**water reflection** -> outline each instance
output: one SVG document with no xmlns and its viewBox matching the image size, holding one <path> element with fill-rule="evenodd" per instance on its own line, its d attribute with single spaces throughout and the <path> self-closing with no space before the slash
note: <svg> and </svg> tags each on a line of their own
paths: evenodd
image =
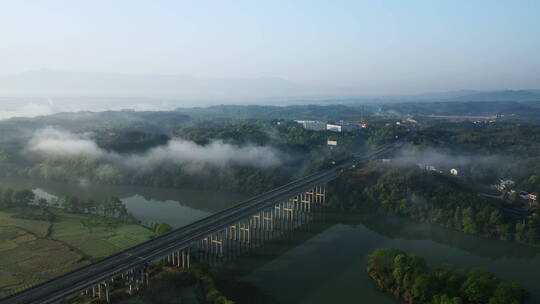
<svg viewBox="0 0 540 304">
<path fill-rule="evenodd" d="M 471 235 L 434 225 L 417 223 L 398 218 L 387 216 L 375 216 L 368 214 L 357 214 L 347 221 L 352 224 L 361 224 L 374 231 L 389 238 L 395 239 L 418 240 L 430 240 L 447 246 L 453 248 L 463 250 L 471 254 L 496 259 L 505 258 L 528 259 L 533 259 L 538 256 L 540 249 L 518 243 L 492 240 Z M 384 217 L 384 221 L 380 219 Z"/>
<path fill-rule="evenodd" d="M 246 199 L 247 195 L 222 191 L 206 191 L 190 189 L 161 188 L 130 186 L 69 184 L 26 179 L 15 179 L 0 179 L 0 187 L 10 187 L 16 189 L 28 188 L 33 189 L 39 196 L 47 198 L 56 197 L 63 197 L 67 195 L 77 196 L 82 199 L 104 200 L 113 196 L 118 197 L 127 205 L 129 211 L 145 223 L 152 220 L 167 222 L 175 227 L 183 226 L 216 212 L 227 208 Z"/>
<path fill-rule="evenodd" d="M 540 271 L 540 249 L 514 243 L 489 240 L 427 224 L 419 224 L 399 218 L 377 215 L 369 212 L 353 213 L 326 210 L 304 231 L 295 231 L 266 244 L 237 259 L 224 265 L 221 271 L 228 274 L 241 277 L 253 283 L 279 303 L 366 303 L 399 303 L 393 297 L 376 291 L 373 284 L 366 275 L 366 260 L 369 253 L 378 247 L 394 247 L 423 256 L 432 267 L 448 264 L 463 268 L 481 267 L 489 269 L 506 280 L 517 282 L 527 287 L 532 293 L 532 302 L 540 303 Z M 134 215 L 144 221 L 164 221 L 176 227 L 185 225 L 228 207 L 245 199 L 245 195 L 224 192 L 123 186 L 94 186 L 68 185 L 60 183 L 39 183 L 27 180 L 0 180 L 0 187 L 27 188 L 38 188 L 48 194 L 57 196 L 74 195 L 88 199 L 104 199 L 114 196 L 120 197 Z"/>
<path fill-rule="evenodd" d="M 367 303 L 400 303 L 396 299 L 375 290 L 373 284 L 365 274 L 367 255 L 378 247 L 394 247 L 423 256 L 432 267 L 448 264 L 461 268 L 483 267 L 489 269 L 506 280 L 516 281 L 530 289 L 533 295 L 532 303 L 540 301 L 540 288 L 536 283 L 540 278 L 540 273 L 531 270 L 540 268 L 540 251 L 530 247 L 504 242 L 491 241 L 425 224 L 421 225 L 398 218 L 388 218 L 374 215 L 335 212 L 326 214 L 324 218 L 311 224 L 308 232 L 295 232 L 265 245 L 221 268 L 224 274 L 242 277 L 258 286 L 263 292 L 271 296 L 279 303 L 352 303 L 361 301 Z"/>
</svg>

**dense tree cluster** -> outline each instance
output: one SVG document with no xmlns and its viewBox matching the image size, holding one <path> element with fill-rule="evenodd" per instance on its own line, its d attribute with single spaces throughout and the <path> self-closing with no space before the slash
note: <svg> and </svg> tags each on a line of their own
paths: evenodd
<svg viewBox="0 0 540 304">
<path fill-rule="evenodd" d="M 345 178 L 342 183 L 338 183 L 334 191 L 335 195 L 330 201 L 335 205 L 341 205 L 347 208 L 365 206 L 370 206 L 379 210 L 410 218 L 417 221 L 437 224 L 471 234 L 475 234 L 490 238 L 504 240 L 513 240 L 533 244 L 539 244 L 540 220 L 540 215 L 534 212 L 525 218 L 519 220 L 506 214 L 503 208 L 467 190 L 455 179 L 436 173 L 423 170 L 413 167 L 394 168 L 382 166 L 373 170 L 371 178 L 372 184 L 362 187 L 352 178 Z"/>
<path fill-rule="evenodd" d="M 415 144 L 441 148 L 463 152 L 467 152 L 482 153 L 486 155 L 497 153 L 506 155 L 527 156 L 540 156 L 540 126 L 535 124 L 516 124 L 509 122 L 481 123 L 465 122 L 460 123 L 442 122 L 437 122 L 428 126 L 416 134 L 412 140 Z"/>
<path fill-rule="evenodd" d="M 15 190 L 10 188 L 6 188 L 4 189 L 0 188 L 0 209 L 18 206 L 26 206 L 31 203 L 35 200 L 35 195 L 32 190 L 26 189 L 19 189 Z"/>
<path fill-rule="evenodd" d="M 164 134 L 158 134 L 127 130 L 117 130 L 114 129 L 95 133 L 94 138 L 99 147 L 109 151 L 113 151 L 119 153 L 141 153 L 158 146 L 164 145 L 169 141 L 169 137 Z"/>
<path fill-rule="evenodd" d="M 223 123 L 206 122 L 179 129 L 170 136 L 196 142 L 201 145 L 206 145 L 216 140 L 239 146 L 250 145 L 271 147 L 281 155 L 282 166 L 274 167 L 261 167 L 239 164 L 231 164 L 220 166 L 202 165 L 196 170 L 183 163 L 165 162 L 142 168 L 124 166 L 110 159 L 76 155 L 61 158 L 44 156 L 40 158 L 11 161 L 3 160 L 15 157 L 17 149 L 0 152 L 0 167 L 2 175 L 29 177 L 33 178 L 66 182 L 84 180 L 98 184 L 142 185 L 160 187 L 185 187 L 226 190 L 249 193 L 257 193 L 269 190 L 327 165 L 330 161 L 348 157 L 354 151 L 362 149 L 368 136 L 366 132 L 349 132 L 311 131 L 294 122 L 261 120 L 246 120 Z M 119 153 L 123 151 L 144 150 L 169 138 L 163 135 L 124 130 L 111 129 L 94 133 L 98 144 L 104 148 L 113 150 Z M 327 146 L 327 139 L 338 140 L 338 146 L 331 149 Z"/>
<path fill-rule="evenodd" d="M 537 179 L 540 174 L 540 125 L 529 123 L 517 124 L 512 122 L 499 121 L 492 123 L 479 122 L 481 123 L 465 122 L 458 123 L 444 122 L 431 123 L 411 138 L 413 144 L 421 148 L 436 148 L 460 156 L 466 155 L 487 157 L 491 155 L 498 158 L 497 163 L 484 166 L 480 163 L 472 164 L 468 176 L 477 182 L 492 182 L 500 178 L 510 177 L 516 181 L 518 186 L 531 192 L 540 193 L 540 184 Z"/>
<path fill-rule="evenodd" d="M 390 292 L 411 304 L 421 303 L 446 304 L 523 304 L 528 298 L 528 291 L 518 284 L 503 282 L 493 274 L 483 269 L 476 269 L 466 272 L 450 269 L 436 269 L 432 270 L 427 267 L 424 259 L 418 256 L 408 254 L 398 249 L 386 248 L 380 248 L 370 254 L 368 258 L 368 274 L 376 283 L 379 289 L 386 292 Z"/>
<path fill-rule="evenodd" d="M 391 123 L 387 123 L 385 124 L 380 124 L 370 125 L 368 132 L 369 139 L 368 140 L 368 144 L 373 147 L 384 145 L 392 142 L 409 132 L 409 128 L 403 125 L 398 125 Z"/>
<path fill-rule="evenodd" d="M 125 222 L 137 222 L 136 218 L 132 214 L 128 212 L 127 208 L 123 202 L 117 197 L 112 197 L 108 199 L 100 201 L 90 200 L 83 200 L 74 196 L 67 196 L 59 200 L 55 203 L 59 205 L 65 210 L 72 213 L 79 213 L 92 214 L 110 218 L 115 218 Z"/>
</svg>

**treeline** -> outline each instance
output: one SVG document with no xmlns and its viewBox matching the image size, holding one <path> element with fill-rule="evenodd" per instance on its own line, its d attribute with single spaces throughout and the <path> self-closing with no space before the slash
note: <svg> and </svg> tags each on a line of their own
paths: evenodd
<svg viewBox="0 0 540 304">
<path fill-rule="evenodd" d="M 443 122 L 436 122 L 426 126 L 412 137 L 411 142 L 418 148 L 434 148 L 447 152 L 451 155 L 465 156 L 469 155 L 486 157 L 491 156 L 497 157 L 496 163 L 486 164 L 476 162 L 471 164 L 469 176 L 479 182 L 495 182 L 499 178 L 512 178 L 517 182 L 517 186 L 532 192 L 540 192 L 540 183 L 537 178 L 540 174 L 540 125 L 531 123 L 524 123 L 520 124 L 509 122 L 498 122 L 492 123 L 483 123 L 463 122 L 459 123 Z"/>
<path fill-rule="evenodd" d="M 438 148 L 448 149 L 452 151 L 478 153 L 485 155 L 500 154 L 511 156 L 529 157 L 540 156 L 540 125 L 534 124 L 516 124 L 509 122 L 481 123 L 465 122 L 458 123 L 444 122 L 436 122 L 424 128 L 413 136 L 412 140 L 414 144 Z"/>
<path fill-rule="evenodd" d="M 380 107 L 382 111 L 392 113 L 403 115 L 440 115 L 479 116 L 490 116 L 498 114 L 503 114 L 513 120 L 519 119 L 525 117 L 529 121 L 540 113 L 540 109 L 537 102 L 500 101 L 486 101 L 464 101 L 442 102 L 409 102 L 382 104 Z"/>
<path fill-rule="evenodd" d="M 320 132 L 307 130 L 297 123 L 280 121 L 249 120 L 224 123 L 202 123 L 180 129 L 174 133 L 174 137 L 193 141 L 203 146 L 215 140 L 219 140 L 236 145 L 262 145 L 272 147 L 281 153 L 283 165 L 276 167 L 266 168 L 237 164 L 217 167 L 202 164 L 194 169 L 192 164 L 158 163 L 144 168 L 129 168 L 108 159 L 97 159 L 92 157 L 76 156 L 62 158 L 44 157 L 36 161 L 24 160 L 17 162 L 12 161 L 13 157 L 8 151 L 0 155 L 0 167 L 2 174 L 9 176 L 18 176 L 65 182 L 83 179 L 95 184 L 138 185 L 157 187 L 184 187 L 223 190 L 248 193 L 258 193 L 269 190 L 318 169 L 338 157 L 345 157 L 365 144 L 367 134 L 363 132 L 346 132 L 340 133 L 324 131 Z M 142 141 L 162 138 L 157 135 L 146 135 L 134 132 L 111 130 L 97 133 L 100 145 L 114 150 L 132 149 L 123 145 L 126 137 L 135 137 Z M 338 147 L 331 149 L 326 145 L 328 138 L 338 140 Z"/>
<path fill-rule="evenodd" d="M 61 206 L 66 211 L 72 213 L 90 214 L 97 215 L 109 218 L 114 218 L 123 222 L 134 223 L 139 222 L 132 214 L 128 212 L 126 205 L 117 197 L 112 197 L 108 199 L 98 201 L 90 199 L 86 200 L 83 200 L 75 196 L 66 196 L 62 199 L 58 200 L 53 204 L 56 206 Z"/>
<path fill-rule="evenodd" d="M 21 218 L 54 221 L 54 215 L 46 210 L 50 207 L 59 208 L 70 213 L 91 214 L 119 220 L 123 222 L 134 223 L 138 221 L 127 209 L 124 203 L 117 197 L 112 197 L 109 199 L 97 201 L 95 200 L 84 200 L 74 196 L 66 196 L 62 198 L 49 201 L 43 198 L 36 199 L 34 192 L 29 189 L 20 189 L 14 190 L 10 188 L 0 188 L 0 210 L 13 209 L 18 212 L 15 216 Z"/>
<path fill-rule="evenodd" d="M 266 120 L 271 119 L 304 120 L 322 120 L 326 121 L 349 120 L 353 121 L 358 120 L 363 116 L 371 115 L 377 108 L 373 106 L 353 106 L 337 105 L 334 104 L 330 105 L 304 105 L 282 106 L 235 105 L 221 105 L 202 108 L 180 108 L 176 111 L 184 113 L 196 119 L 217 121 L 215 120 L 252 119 Z"/>
<path fill-rule="evenodd" d="M 451 269 L 429 269 L 422 257 L 408 254 L 398 249 L 382 248 L 376 250 L 368 256 L 368 265 L 367 270 L 368 274 L 375 282 L 378 288 L 382 291 L 391 293 L 411 304 L 431 303 L 436 304 L 516 304 L 525 303 L 529 295 L 527 290 L 518 284 L 503 282 L 492 273 L 482 269 L 474 269 L 468 272 Z"/>
<path fill-rule="evenodd" d="M 43 199 L 37 200 L 33 191 L 29 189 L 0 188 L 0 210 L 15 208 L 17 212 L 14 217 L 23 219 L 34 220 L 39 220 L 52 222 L 56 220 L 56 215 L 45 208 L 32 208 L 31 204 L 36 204 L 39 206 L 44 206 L 49 205 L 47 201 Z"/>
<path fill-rule="evenodd" d="M 0 209 L 3 209 L 11 207 L 20 206 L 26 206 L 31 203 L 35 201 L 35 196 L 34 192 L 28 189 L 19 189 L 15 190 L 10 188 L 0 188 Z"/>
<path fill-rule="evenodd" d="M 375 123 L 365 130 L 350 132 L 311 131 L 292 121 L 260 119 L 256 120 L 246 120 L 193 122 L 190 126 L 179 125 L 174 131 L 166 133 L 154 133 L 155 130 L 142 131 L 129 124 L 124 127 L 94 130 L 94 138 L 102 148 L 117 151 L 121 156 L 123 152 L 144 151 L 151 147 L 162 144 L 172 137 L 193 141 L 201 145 L 205 145 L 215 140 L 219 140 L 236 145 L 270 146 L 281 153 L 282 166 L 267 168 L 237 164 L 230 164 L 217 167 L 200 164 L 180 164 L 171 162 L 155 163 L 151 166 L 129 167 L 107 158 L 86 157 L 81 155 L 60 158 L 44 155 L 40 157 L 28 158 L 19 155 L 20 150 L 25 148 L 26 142 L 20 142 L 15 146 L 0 145 L 0 174 L 9 177 L 16 176 L 64 182 L 78 181 L 82 179 L 96 184 L 135 185 L 179 188 L 184 187 L 223 190 L 248 193 L 258 193 L 270 190 L 278 186 L 327 166 L 331 161 L 350 157 L 353 153 L 362 152 L 370 146 L 388 143 L 408 130 L 407 128 L 393 124 Z M 337 140 L 338 146 L 330 148 L 327 144 L 328 139 Z"/>
<path fill-rule="evenodd" d="M 127 185 L 180 188 L 185 187 L 191 188 L 220 190 L 249 193 L 255 193 L 269 190 L 291 179 L 291 174 L 296 172 L 287 168 L 259 168 L 247 166 L 226 166 L 220 167 L 202 166 L 196 170 L 177 164 L 164 163 L 140 170 L 133 168 L 127 168 L 99 160 L 81 157 L 72 159 L 52 160 L 47 160 L 21 173 L 22 177 L 64 182 L 70 182 L 82 179 L 94 184 Z"/>
<path fill-rule="evenodd" d="M 506 214 L 500 206 L 496 205 L 481 197 L 464 189 L 456 180 L 446 176 L 412 167 L 395 168 L 384 166 L 379 167 L 375 166 L 368 170 L 370 183 L 358 183 L 358 177 L 350 175 L 342 179 L 342 182 L 335 185 L 336 189 L 332 191 L 335 195 L 329 201 L 335 205 L 345 208 L 374 208 L 380 211 L 410 218 L 416 221 L 432 223 L 456 230 L 489 238 L 510 241 L 516 241 L 535 245 L 539 244 L 540 216 L 536 211 L 525 218 L 519 220 Z"/>
</svg>

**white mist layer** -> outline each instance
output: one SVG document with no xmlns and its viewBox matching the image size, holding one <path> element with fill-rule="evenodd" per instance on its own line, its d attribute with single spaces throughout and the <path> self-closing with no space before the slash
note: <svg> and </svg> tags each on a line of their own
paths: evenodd
<svg viewBox="0 0 540 304">
<path fill-rule="evenodd" d="M 143 154 L 133 154 L 125 155 L 106 151 L 98 146 L 89 133 L 77 134 L 51 127 L 36 131 L 28 144 L 28 150 L 49 158 L 58 158 L 84 156 L 88 158 L 99 159 L 134 169 L 149 169 L 159 165 L 168 164 L 184 165 L 191 171 L 195 171 L 209 165 L 219 167 L 231 165 L 241 165 L 262 168 L 277 166 L 281 164 L 280 153 L 271 147 L 250 145 L 238 146 L 230 144 L 217 140 L 203 146 L 190 141 L 175 139 L 171 140 L 167 145 L 153 148 Z"/>
</svg>

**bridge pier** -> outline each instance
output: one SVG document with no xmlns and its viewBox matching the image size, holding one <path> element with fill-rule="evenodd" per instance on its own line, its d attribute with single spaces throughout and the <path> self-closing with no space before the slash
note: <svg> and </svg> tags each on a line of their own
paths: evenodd
<svg viewBox="0 0 540 304">
<path fill-rule="evenodd" d="M 105 294 L 106 302 L 109 303 L 110 303 L 110 292 L 109 283 L 105 282 L 104 284 L 105 288 Z"/>
</svg>

